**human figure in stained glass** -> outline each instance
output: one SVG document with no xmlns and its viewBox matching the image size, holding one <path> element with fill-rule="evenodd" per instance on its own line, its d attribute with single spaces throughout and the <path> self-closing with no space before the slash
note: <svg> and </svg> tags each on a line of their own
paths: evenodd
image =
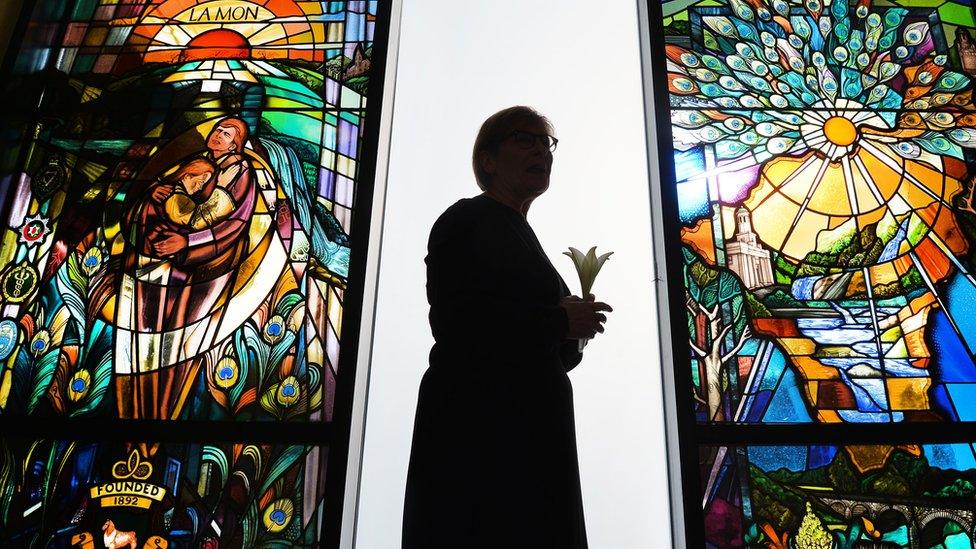
<svg viewBox="0 0 976 549">
<path fill-rule="evenodd" d="M 225 189 L 217 187 L 214 175 L 217 169 L 215 165 L 206 158 L 195 158 L 179 169 L 173 178 L 178 184 L 163 204 L 163 210 L 168 221 L 179 227 L 200 230 L 224 220 L 234 211 L 233 199 Z"/>
<path fill-rule="evenodd" d="M 332 423 L 339 354 L 347 335 L 356 333 L 358 279 L 349 275 L 352 218 L 372 207 L 358 193 L 375 155 L 368 139 L 366 91 L 384 67 L 369 68 L 375 30 L 387 27 L 382 3 L 278 0 L 153 0 L 144 2 L 39 0 L 22 18 L 24 27 L 46 30 L 24 38 L 4 80 L 28 108 L 26 116 L 3 119 L 5 141 L 23 148 L 8 155 L 14 174 L 4 189 L 0 275 L 17 274 L 24 288 L 0 297 L 0 413 L 13 422 L 30 415 L 57 421 L 68 440 L 3 441 L 0 461 L 25 475 L 0 475 L 0 546 L 103 546 L 111 519 L 115 546 L 126 533 L 141 546 L 222 547 L 314 547 L 323 536 L 323 518 L 342 510 L 325 506 L 326 458 L 343 443 L 326 428 L 303 432 L 293 426 L 307 422 Z M 253 429 L 223 443 L 180 421 L 281 421 L 298 439 L 272 445 Z M 162 499 L 95 498 L 90 490 L 121 482 L 114 464 L 134 451 L 153 473 L 135 484 L 150 486 Z M 112 427 L 115 441 L 71 440 L 72 419 L 161 419 L 162 440 L 147 436 L 139 423 L 123 421 Z M 37 48 L 61 54 L 38 60 Z"/>
<path fill-rule="evenodd" d="M 133 245 L 124 254 L 122 276 L 118 287 L 116 313 L 116 373 L 130 375 L 119 379 L 118 391 L 136 396 L 117 399 L 124 417 L 147 418 L 168 418 L 181 409 L 200 363 L 197 356 L 210 350 L 216 342 L 216 329 L 232 296 L 234 272 L 244 260 L 248 249 L 248 226 L 256 204 L 256 187 L 252 170 L 243 153 L 249 132 L 245 122 L 233 116 L 217 122 L 207 139 L 207 151 L 203 158 L 192 159 L 179 168 L 174 175 L 153 186 L 128 214 Z M 192 199 L 188 194 L 192 189 L 201 202 L 182 214 L 177 203 Z M 210 223 L 203 222 L 203 210 L 209 208 Z M 165 388 L 161 395 L 158 384 Z"/>
<path fill-rule="evenodd" d="M 474 548 L 539 548 L 582 549 L 587 546 L 578 471 L 571 385 L 566 373 L 581 361 L 577 340 L 601 332 L 608 305 L 572 296 L 546 255 L 525 217 L 532 202 L 548 188 L 554 141 L 548 121 L 527 107 L 512 107 L 486 120 L 476 141 L 473 164 L 484 194 L 457 202 L 440 217 L 432 229 L 426 259 L 431 328 L 436 341 L 420 391 L 406 492 L 402 549 Z"/>
</svg>

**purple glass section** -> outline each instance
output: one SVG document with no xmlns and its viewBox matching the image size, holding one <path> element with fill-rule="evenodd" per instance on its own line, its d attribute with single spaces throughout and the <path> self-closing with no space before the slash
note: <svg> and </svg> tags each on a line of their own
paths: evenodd
<svg viewBox="0 0 976 549">
<path fill-rule="evenodd" d="M 346 120 L 339 118 L 339 125 L 338 152 L 352 158 L 356 158 L 356 147 L 358 136 L 358 126 L 351 123 Z"/>
<path fill-rule="evenodd" d="M 331 105 L 337 105 L 339 101 L 340 83 L 332 78 L 326 78 L 326 102 Z"/>
<path fill-rule="evenodd" d="M 336 175 L 334 171 L 320 167 L 319 188 L 319 195 L 330 200 L 334 200 L 335 186 L 335 179 Z"/>
</svg>

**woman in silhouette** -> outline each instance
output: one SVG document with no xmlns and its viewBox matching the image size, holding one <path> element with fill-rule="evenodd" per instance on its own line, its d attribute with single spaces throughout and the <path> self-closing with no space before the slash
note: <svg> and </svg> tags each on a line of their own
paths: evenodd
<svg viewBox="0 0 976 549">
<path fill-rule="evenodd" d="M 549 121 L 529 107 L 511 107 L 486 119 L 474 143 L 473 166 L 482 195 L 459 201 L 442 214 L 431 231 L 426 261 L 430 322 L 435 341 L 420 389 L 406 491 L 402 549 L 582 549 L 587 547 L 579 480 L 571 383 L 565 373 L 581 361 L 577 340 L 602 332 L 608 305 L 572 295 L 548 259 L 525 217 L 532 202 L 547 190 L 556 141 Z"/>
</svg>

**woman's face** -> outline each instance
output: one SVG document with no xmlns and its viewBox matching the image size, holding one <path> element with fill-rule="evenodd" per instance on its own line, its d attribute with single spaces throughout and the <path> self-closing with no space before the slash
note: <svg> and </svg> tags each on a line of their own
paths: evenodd
<svg viewBox="0 0 976 549">
<path fill-rule="evenodd" d="M 491 185 L 503 185 L 521 196 L 530 197 L 539 196 L 548 189 L 553 156 L 544 140 L 540 138 L 532 140 L 531 136 L 542 136 L 548 134 L 548 130 L 541 124 L 528 122 L 515 125 L 512 133 L 500 143 L 497 153 L 489 157 L 485 168 L 492 176 Z M 520 132 L 523 134 L 516 137 L 515 132 Z"/>
</svg>

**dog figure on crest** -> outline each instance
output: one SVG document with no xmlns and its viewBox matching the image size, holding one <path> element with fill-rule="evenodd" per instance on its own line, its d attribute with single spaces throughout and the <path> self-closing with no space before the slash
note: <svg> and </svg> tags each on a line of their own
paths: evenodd
<svg viewBox="0 0 976 549">
<path fill-rule="evenodd" d="M 134 531 L 121 531 L 116 528 L 112 520 L 106 520 L 102 528 L 103 532 L 103 541 L 106 549 L 120 549 L 124 548 L 131 549 L 137 549 L 137 537 Z"/>
</svg>

